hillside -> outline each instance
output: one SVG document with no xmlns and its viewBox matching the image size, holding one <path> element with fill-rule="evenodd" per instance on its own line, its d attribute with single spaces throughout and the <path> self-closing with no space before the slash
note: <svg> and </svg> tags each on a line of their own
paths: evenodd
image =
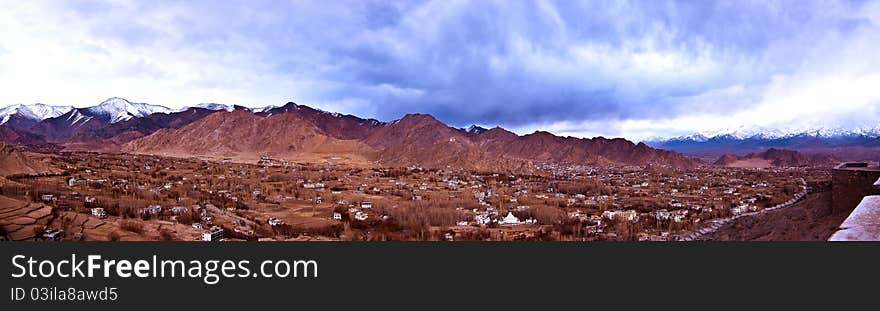
<svg viewBox="0 0 880 311">
<path fill-rule="evenodd" d="M 757 153 L 753 153 L 743 156 L 738 156 L 730 154 L 723 155 L 712 164 L 727 167 L 789 167 L 812 166 L 831 166 L 840 162 L 840 160 L 830 155 L 824 154 L 814 154 L 808 155 L 792 150 L 770 148 L 763 152 Z"/>
<path fill-rule="evenodd" d="M 318 129 L 295 114 L 284 113 L 267 116 L 261 116 L 242 110 L 237 110 L 230 112 L 218 112 L 178 129 L 162 129 L 146 137 L 124 144 L 121 151 L 137 153 L 146 153 L 185 157 L 196 156 L 216 158 L 229 158 L 247 160 L 255 160 L 261 156 L 282 157 L 306 157 L 323 154 L 352 155 L 361 156 L 370 154 L 372 150 L 358 141 L 337 139 L 321 133 Z"/>
<path fill-rule="evenodd" d="M 39 104 L 10 107 L 1 112 L 6 124 L 0 124 L 0 142 L 72 151 L 146 153 L 182 157 L 198 157 L 220 159 L 256 160 L 263 156 L 303 161 L 349 162 L 363 165 L 449 167 L 498 170 L 531 167 L 538 163 L 606 165 L 664 165 L 676 167 L 694 167 L 701 163 L 674 152 L 653 148 L 643 143 L 636 143 L 620 138 L 589 138 L 561 137 L 542 130 L 521 136 L 499 127 L 488 129 L 477 126 L 462 128 L 451 127 L 428 114 L 413 113 L 389 123 L 356 116 L 329 112 L 290 102 L 278 107 L 251 108 L 218 104 L 205 104 L 176 110 L 157 105 L 130 102 L 115 96 L 95 106 L 82 108 L 49 106 Z"/>
<path fill-rule="evenodd" d="M 45 165 L 40 161 L 30 158 L 23 153 L 17 150 L 11 145 L 0 143 L 0 176 L 6 176 L 18 174 L 31 174 L 40 173 L 48 171 Z"/>
<path fill-rule="evenodd" d="M 428 114 L 409 114 L 398 120 L 388 123 L 329 113 L 303 106 L 290 103 L 285 106 L 258 113 L 240 109 L 215 113 L 178 129 L 170 128 L 161 129 L 150 135 L 124 144 L 121 150 L 126 152 L 199 157 L 244 159 L 252 160 L 264 156 L 306 160 L 324 159 L 349 160 L 359 163 L 376 163 L 387 166 L 421 165 L 428 167 L 458 167 L 478 169 L 501 169 L 526 167 L 535 162 L 583 164 L 656 164 L 680 167 L 693 167 L 699 163 L 678 154 L 653 148 L 621 139 L 559 137 L 547 132 L 541 132 L 520 136 L 500 128 L 475 132 L 464 131 L 448 126 Z"/>
</svg>

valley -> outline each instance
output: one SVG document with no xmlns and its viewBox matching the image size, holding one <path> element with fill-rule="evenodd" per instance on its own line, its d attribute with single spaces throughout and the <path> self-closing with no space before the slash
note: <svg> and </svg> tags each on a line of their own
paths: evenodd
<svg viewBox="0 0 880 311">
<path fill-rule="evenodd" d="M 670 240 L 681 233 L 696 230 L 712 220 L 756 211 L 785 202 L 803 190 L 800 178 L 806 176 L 808 185 L 830 178 L 824 171 L 805 168 L 749 169 L 707 167 L 682 169 L 666 166 L 611 165 L 601 166 L 537 163 L 525 173 L 412 166 L 402 167 L 362 167 L 328 161 L 305 163 L 264 157 L 254 162 L 221 161 L 129 154 L 63 152 L 43 155 L 52 174 L 21 174 L 9 176 L 11 183 L 0 188 L 5 208 L 33 207 L 10 213 L 0 223 L 16 239 L 110 240 L 203 240 L 207 239 L 279 241 L 296 240 L 559 240 L 582 241 L 605 240 Z M 20 218 L 39 206 L 45 215 L 27 222 Z M 63 232 L 56 236 L 45 236 L 47 232 Z M 31 226 L 21 233 L 19 226 Z"/>
<path fill-rule="evenodd" d="M 390 122 L 328 112 L 295 103 L 259 108 L 208 104 L 174 110 L 155 105 L 132 103 L 120 98 L 112 98 L 92 108 L 17 106 L 7 109 L 0 132 L 4 144 L 0 158 L 0 200 L 2 236 L 13 240 L 184 241 L 445 240 L 669 241 L 717 233 L 721 221 L 769 216 L 831 180 L 829 167 L 841 161 L 835 157 L 774 148 L 747 154 L 696 158 L 619 138 L 586 138 L 564 137 L 540 130 L 522 136 L 500 127 L 452 128 L 428 114 L 412 113 Z"/>
</svg>

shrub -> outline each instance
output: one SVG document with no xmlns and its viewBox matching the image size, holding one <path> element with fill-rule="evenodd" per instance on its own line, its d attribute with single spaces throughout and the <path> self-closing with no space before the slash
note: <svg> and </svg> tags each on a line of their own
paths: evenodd
<svg viewBox="0 0 880 311">
<path fill-rule="evenodd" d="M 118 232 L 116 231 L 112 231 L 108 236 L 108 240 L 111 241 L 118 241 L 120 240 L 120 236 Z"/>
<path fill-rule="evenodd" d="M 174 240 L 174 236 L 172 232 L 169 230 L 161 230 L 160 233 L 159 237 L 161 241 L 170 241 Z"/>
</svg>

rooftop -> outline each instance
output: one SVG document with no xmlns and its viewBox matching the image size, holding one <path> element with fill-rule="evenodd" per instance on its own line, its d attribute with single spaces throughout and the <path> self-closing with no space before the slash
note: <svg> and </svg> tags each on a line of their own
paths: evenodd
<svg viewBox="0 0 880 311">
<path fill-rule="evenodd" d="M 880 195 L 865 196 L 861 202 L 845 220 L 840 226 L 840 230 L 834 233 L 829 239 L 829 241 L 880 241 Z"/>
</svg>

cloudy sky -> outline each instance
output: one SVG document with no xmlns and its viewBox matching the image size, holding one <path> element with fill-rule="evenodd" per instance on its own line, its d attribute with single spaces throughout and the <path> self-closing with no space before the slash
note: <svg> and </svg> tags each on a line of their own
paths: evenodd
<svg viewBox="0 0 880 311">
<path fill-rule="evenodd" d="M 671 136 L 729 128 L 880 127 L 880 2 L 779 1 L 485 1 L 223 1 L 0 1 L 0 106 L 23 103 L 89 106 L 113 96 L 172 107 L 211 102 L 252 106 L 280 105 L 288 101 L 388 121 L 411 112 L 430 113 L 450 125 L 499 125 L 523 134 L 540 129 L 571 136 L 621 136 L 637 140 L 658 136 Z"/>
</svg>

